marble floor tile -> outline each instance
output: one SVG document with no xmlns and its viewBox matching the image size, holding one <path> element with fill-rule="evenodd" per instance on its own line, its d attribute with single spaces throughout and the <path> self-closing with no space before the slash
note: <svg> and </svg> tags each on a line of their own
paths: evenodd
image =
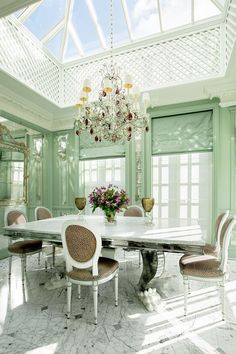
<svg viewBox="0 0 236 354">
<path fill-rule="evenodd" d="M 114 287 L 112 281 L 102 285 L 99 290 L 98 311 L 98 326 L 93 325 L 93 302 L 91 289 L 87 287 L 82 288 L 82 300 L 77 299 L 76 287 L 73 289 L 72 306 L 72 316 L 69 321 L 66 317 L 66 288 L 60 288 L 49 290 L 44 286 L 55 274 L 55 270 L 51 269 L 46 272 L 43 266 L 44 260 L 39 267 L 36 256 L 29 257 L 27 271 L 27 285 L 24 298 L 22 290 L 19 258 L 14 258 L 11 283 L 9 287 L 7 274 L 8 266 L 8 260 L 0 260 L 0 354 L 51 354 L 104 353 L 108 354 L 125 353 L 160 353 L 164 354 L 211 353 L 232 354 L 236 346 L 236 261 L 230 261 L 231 272 L 226 287 L 226 322 L 221 321 L 220 304 L 218 293 L 215 287 L 206 283 L 192 282 L 189 298 L 189 313 L 188 317 L 183 317 L 183 285 L 178 266 L 179 255 L 171 254 L 166 254 L 166 270 L 161 278 L 155 278 L 150 285 L 157 288 L 165 303 L 165 309 L 161 312 L 147 312 L 136 295 L 136 287 L 141 271 L 138 265 L 138 252 L 126 253 L 122 251 L 120 255 L 119 296 L 119 307 L 114 307 Z"/>
</svg>

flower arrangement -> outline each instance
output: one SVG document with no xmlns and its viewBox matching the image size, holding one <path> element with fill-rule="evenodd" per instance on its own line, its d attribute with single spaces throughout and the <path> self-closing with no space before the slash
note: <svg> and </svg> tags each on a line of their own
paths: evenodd
<svg viewBox="0 0 236 354">
<path fill-rule="evenodd" d="M 106 187 L 102 186 L 102 187 L 94 189 L 89 196 L 89 203 L 91 204 L 92 208 L 92 212 L 94 212 L 98 207 L 102 209 L 104 212 L 106 216 L 108 222 L 113 222 L 116 212 L 120 212 L 122 209 L 126 209 L 129 202 L 129 199 L 126 193 L 123 189 L 119 189 L 117 186 L 110 184 Z"/>
</svg>

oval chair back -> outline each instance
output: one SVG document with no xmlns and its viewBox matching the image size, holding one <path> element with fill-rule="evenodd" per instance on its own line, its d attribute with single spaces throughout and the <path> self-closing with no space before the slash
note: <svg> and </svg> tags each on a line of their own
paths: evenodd
<svg viewBox="0 0 236 354">
<path fill-rule="evenodd" d="M 224 224 L 221 231 L 220 238 L 221 249 L 220 254 L 220 269 L 224 274 L 228 271 L 227 270 L 228 252 L 230 241 L 232 234 L 232 230 L 236 223 L 236 216 L 232 217 L 229 217 Z"/>
<path fill-rule="evenodd" d="M 223 226 L 227 219 L 229 215 L 229 210 L 226 210 L 226 211 L 220 214 L 217 218 L 215 224 L 215 231 L 216 249 L 216 253 L 219 254 L 220 252 L 221 247 L 220 238 L 221 233 L 222 229 Z"/>
<path fill-rule="evenodd" d="M 54 217 L 53 216 L 51 212 L 48 208 L 41 206 L 40 206 L 35 209 L 35 220 L 41 220 L 46 219 Z"/>
<path fill-rule="evenodd" d="M 26 223 L 27 221 L 27 219 L 25 215 L 22 211 L 15 209 L 13 210 L 9 210 L 9 211 L 5 213 L 4 220 L 4 224 L 5 226 L 9 226 L 19 224 Z"/>
<path fill-rule="evenodd" d="M 80 225 L 74 221 L 73 222 L 69 221 L 64 224 L 62 228 L 62 240 L 63 246 L 66 262 L 66 268 L 68 273 L 74 268 L 85 269 L 91 267 L 93 276 L 98 276 L 98 259 L 100 255 L 102 243 L 101 242 L 101 237 L 96 235 L 90 230 Z"/>
<path fill-rule="evenodd" d="M 143 217 L 144 215 L 142 208 L 141 208 L 138 206 L 130 206 L 126 211 L 125 209 L 124 216 L 135 217 Z"/>
</svg>

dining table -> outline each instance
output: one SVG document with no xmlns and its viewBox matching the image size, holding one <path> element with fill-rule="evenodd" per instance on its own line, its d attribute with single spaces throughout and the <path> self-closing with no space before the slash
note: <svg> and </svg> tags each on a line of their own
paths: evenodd
<svg viewBox="0 0 236 354">
<path fill-rule="evenodd" d="M 202 254 L 205 243 L 204 234 L 197 220 L 187 219 L 157 218 L 151 223 L 144 217 L 128 217 L 118 216 L 116 222 L 111 224 L 105 221 L 104 217 L 100 215 L 85 215 L 81 216 L 75 215 L 66 215 L 57 217 L 8 226 L 4 227 L 3 235 L 9 237 L 10 240 L 19 238 L 30 239 L 38 239 L 49 242 L 61 244 L 61 232 L 63 223 L 68 220 L 78 222 L 83 226 L 89 229 L 95 234 L 102 238 L 102 247 L 111 249 L 122 248 L 130 250 L 140 250 L 142 255 L 143 263 L 143 269 L 137 287 L 140 292 L 144 291 L 148 288 L 148 284 L 154 277 L 158 268 L 158 255 L 161 252 L 168 252 L 188 254 Z"/>
</svg>

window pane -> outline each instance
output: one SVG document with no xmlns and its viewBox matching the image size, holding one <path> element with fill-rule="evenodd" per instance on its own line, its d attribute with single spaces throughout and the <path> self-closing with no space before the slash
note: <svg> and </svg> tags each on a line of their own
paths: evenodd
<svg viewBox="0 0 236 354">
<path fill-rule="evenodd" d="M 199 153 L 195 153 L 191 154 L 192 156 L 192 162 L 195 163 L 199 163 Z"/>
<path fill-rule="evenodd" d="M 158 182 L 158 167 L 154 167 L 153 170 L 153 180 L 156 185 Z"/>
<path fill-rule="evenodd" d="M 180 159 L 181 164 L 189 162 L 188 161 L 188 154 L 181 154 Z"/>
<path fill-rule="evenodd" d="M 116 169 L 115 172 L 115 180 L 116 182 L 120 182 L 121 178 L 121 175 L 120 170 Z"/>
<path fill-rule="evenodd" d="M 162 21 L 163 29 L 166 30 L 180 26 L 182 26 L 191 22 L 191 1 L 187 0 L 169 1 L 164 0 L 160 0 L 160 4 L 162 17 Z"/>
<path fill-rule="evenodd" d="M 181 186 L 180 189 L 180 202 L 183 203 L 187 203 L 188 197 L 188 187 L 186 186 Z"/>
<path fill-rule="evenodd" d="M 164 218 L 168 218 L 168 207 L 167 206 L 163 206 L 162 208 L 161 206 L 161 217 Z"/>
<path fill-rule="evenodd" d="M 195 183 L 199 183 L 199 166 L 197 165 L 193 165 L 192 168 L 192 182 Z"/>
<path fill-rule="evenodd" d="M 199 186 L 192 186 L 191 191 L 191 201 L 195 203 L 198 203 L 199 201 Z"/>
<path fill-rule="evenodd" d="M 106 170 L 106 183 L 109 183 L 111 181 L 112 177 L 112 175 L 111 170 Z"/>
<path fill-rule="evenodd" d="M 180 169 L 180 182 L 183 183 L 187 183 L 188 181 L 188 167 L 186 166 L 181 166 Z"/>
<path fill-rule="evenodd" d="M 44 37 L 58 22 L 63 19 L 65 12 L 65 8 L 66 0 L 58 0 L 55 7 L 55 0 L 48 0 L 42 2 L 38 8 L 34 11 L 30 17 L 25 20 L 24 24 L 36 37 L 40 39 Z"/>
<path fill-rule="evenodd" d="M 168 188 L 167 186 L 163 186 L 161 189 L 161 202 L 163 203 L 167 203 L 168 201 L 168 197 L 169 193 L 168 192 Z"/>
<path fill-rule="evenodd" d="M 161 177 L 162 179 L 162 183 L 167 184 L 168 184 L 169 178 L 169 174 L 168 176 L 169 171 L 168 167 L 162 167 L 162 173 Z"/>
<path fill-rule="evenodd" d="M 161 164 L 168 164 L 169 160 L 169 157 L 167 156 L 163 156 L 159 159 L 161 159 Z"/>
<path fill-rule="evenodd" d="M 194 205 L 194 206 L 191 207 L 191 217 L 195 219 L 198 219 L 199 217 L 199 207 Z"/>
<path fill-rule="evenodd" d="M 127 3 L 128 10 L 133 34 L 135 38 L 140 38 L 149 35 L 153 34 L 160 31 L 159 19 L 158 15 L 157 2 L 156 0 L 150 0 L 142 5 L 143 2 L 139 0 L 129 0 L 125 3 Z"/>
<path fill-rule="evenodd" d="M 94 171 L 93 169 L 91 176 L 92 176 L 91 180 L 92 178 L 92 182 L 96 182 L 97 180 L 97 171 Z"/>
<path fill-rule="evenodd" d="M 180 208 L 180 218 L 184 218 L 184 219 L 188 217 L 187 206 L 183 205 L 185 206 L 181 205 Z"/>
</svg>

